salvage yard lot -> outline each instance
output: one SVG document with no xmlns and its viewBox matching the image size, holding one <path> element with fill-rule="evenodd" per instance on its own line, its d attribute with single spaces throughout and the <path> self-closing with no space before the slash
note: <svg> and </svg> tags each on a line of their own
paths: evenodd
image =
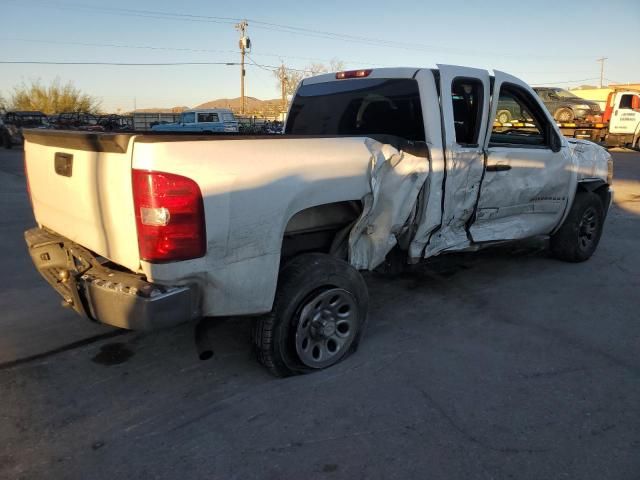
<svg viewBox="0 0 640 480">
<path fill-rule="evenodd" d="M 571 265 L 550 259 L 540 242 L 485 251 L 481 254 L 443 257 L 402 274 L 367 274 L 371 298 L 369 325 L 358 353 L 329 370 L 302 377 L 276 380 L 254 361 L 249 347 L 250 319 L 207 322 L 205 332 L 216 354 L 208 362 L 197 359 L 192 324 L 150 334 L 123 332 L 89 323 L 59 305 L 59 298 L 31 266 L 21 233 L 33 224 L 24 184 L 21 151 L 0 152 L 0 252 L 4 273 L 0 281 L 0 478 L 168 478 L 328 478 L 396 478 L 639 479 L 640 472 L 640 153 L 614 152 L 616 197 L 599 249 L 589 262 Z"/>
</svg>

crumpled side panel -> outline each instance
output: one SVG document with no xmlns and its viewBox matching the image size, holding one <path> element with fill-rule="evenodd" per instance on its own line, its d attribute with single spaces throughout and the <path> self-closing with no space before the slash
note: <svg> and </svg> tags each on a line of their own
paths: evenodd
<svg viewBox="0 0 640 480">
<path fill-rule="evenodd" d="M 443 193 L 442 188 L 445 175 L 444 156 L 441 149 L 435 148 L 429 143 L 428 146 L 430 151 L 429 174 L 426 181 L 428 188 L 424 189 L 426 193 L 422 210 L 414 221 L 417 225 L 416 231 L 409 248 L 409 257 L 417 262 L 422 258 L 423 253 L 433 231 L 440 226 L 442 217 L 442 203 Z"/>
<path fill-rule="evenodd" d="M 351 231 L 349 238 L 349 261 L 357 269 L 373 269 L 384 261 L 387 254 L 397 243 L 397 237 L 402 231 L 414 207 L 419 193 L 429 174 L 429 164 L 427 158 L 415 156 L 398 150 L 390 145 L 367 139 L 365 143 L 371 154 L 369 177 L 371 192 L 365 196 L 363 212 Z"/>
<path fill-rule="evenodd" d="M 611 156 L 607 150 L 600 146 L 590 141 L 577 139 L 568 139 L 569 149 L 571 153 L 576 159 L 572 164 L 577 174 L 578 181 L 587 178 L 594 178 L 607 179 L 607 164 Z"/>
<path fill-rule="evenodd" d="M 441 228 L 433 233 L 424 252 L 424 258 L 435 255 L 445 250 L 456 250 L 466 248 L 470 244 L 465 227 L 474 210 L 484 169 L 483 154 L 475 150 L 449 149 L 447 156 L 446 179 L 444 197 L 444 207 Z"/>
<path fill-rule="evenodd" d="M 575 178 L 573 157 L 568 149 L 564 148 L 555 153 L 545 149 L 516 149 L 508 147 L 494 147 L 489 150 L 488 163 L 510 167 L 508 171 L 486 172 L 477 209 L 476 221 L 469 229 L 474 242 L 489 242 L 499 240 L 516 240 L 538 235 L 546 235 L 558 225 L 568 206 L 575 190 Z"/>
</svg>

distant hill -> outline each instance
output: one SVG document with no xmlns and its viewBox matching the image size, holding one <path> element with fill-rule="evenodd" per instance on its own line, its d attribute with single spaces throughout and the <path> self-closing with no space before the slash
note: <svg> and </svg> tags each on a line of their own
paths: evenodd
<svg viewBox="0 0 640 480">
<path fill-rule="evenodd" d="M 280 108 L 281 104 L 281 100 L 277 99 L 261 100 L 254 97 L 245 97 L 246 109 L 249 112 L 255 111 L 276 110 Z M 228 108 L 234 111 L 239 111 L 241 107 L 241 97 L 228 99 L 227 98 L 212 100 L 199 105 L 194 108 Z"/>
<path fill-rule="evenodd" d="M 179 113 L 190 108 L 186 106 L 176 106 L 174 107 L 168 107 L 137 109 L 136 108 L 135 112 L 142 113 Z"/>
<path fill-rule="evenodd" d="M 261 100 L 254 97 L 245 97 L 246 105 L 246 111 L 250 114 L 254 112 L 266 113 L 279 112 L 281 108 L 281 99 L 275 99 Z M 224 98 L 209 101 L 193 107 L 198 109 L 217 108 L 228 108 L 235 112 L 239 112 L 241 108 L 241 97 L 234 98 Z M 186 106 L 175 106 L 177 107 L 165 108 L 160 107 L 140 109 L 135 110 L 135 112 L 148 113 L 178 113 L 191 108 Z"/>
</svg>

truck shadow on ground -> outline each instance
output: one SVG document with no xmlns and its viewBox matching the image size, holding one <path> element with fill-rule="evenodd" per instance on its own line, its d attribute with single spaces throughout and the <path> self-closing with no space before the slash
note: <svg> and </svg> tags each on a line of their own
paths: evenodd
<svg viewBox="0 0 640 480">
<path fill-rule="evenodd" d="M 496 276 L 506 275 L 531 261 L 539 261 L 548 257 L 547 241 L 542 238 L 489 248 L 478 252 L 443 255 L 417 265 L 408 265 L 400 270 L 383 266 L 372 272 L 363 272 L 370 291 L 371 302 L 366 339 L 374 334 L 377 322 L 386 322 L 393 312 L 401 310 L 418 290 L 420 294 L 438 293 L 443 294 L 451 289 L 452 281 L 464 288 L 465 276 L 476 270 Z M 252 330 L 256 317 L 228 317 L 222 318 L 205 318 L 198 322 L 150 333 L 129 333 L 123 338 L 93 348 L 92 362 L 107 367 L 123 364 L 134 358 L 137 350 L 150 348 L 186 356 L 205 367 L 228 363 L 227 367 L 239 367 L 243 370 L 262 369 L 257 364 L 252 346 Z M 402 327 L 402 317 L 392 319 Z M 186 348 L 176 348 L 179 343 Z"/>
</svg>

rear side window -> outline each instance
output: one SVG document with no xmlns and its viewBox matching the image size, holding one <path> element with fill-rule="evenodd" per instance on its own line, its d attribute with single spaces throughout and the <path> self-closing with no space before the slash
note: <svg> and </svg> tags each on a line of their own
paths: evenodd
<svg viewBox="0 0 640 480">
<path fill-rule="evenodd" d="M 483 92 L 483 87 L 481 82 L 475 79 L 455 78 L 452 84 L 452 102 L 456 142 L 461 145 L 477 145 L 482 112 Z"/>
<path fill-rule="evenodd" d="M 286 134 L 315 135 L 391 135 L 414 141 L 425 141 L 425 135 L 417 81 L 410 79 L 355 79 L 307 85 L 302 85 L 299 89 L 290 110 L 289 117 L 286 127 Z"/>
<path fill-rule="evenodd" d="M 198 123 L 213 122 L 219 122 L 218 114 L 216 113 L 198 113 Z"/>
</svg>

